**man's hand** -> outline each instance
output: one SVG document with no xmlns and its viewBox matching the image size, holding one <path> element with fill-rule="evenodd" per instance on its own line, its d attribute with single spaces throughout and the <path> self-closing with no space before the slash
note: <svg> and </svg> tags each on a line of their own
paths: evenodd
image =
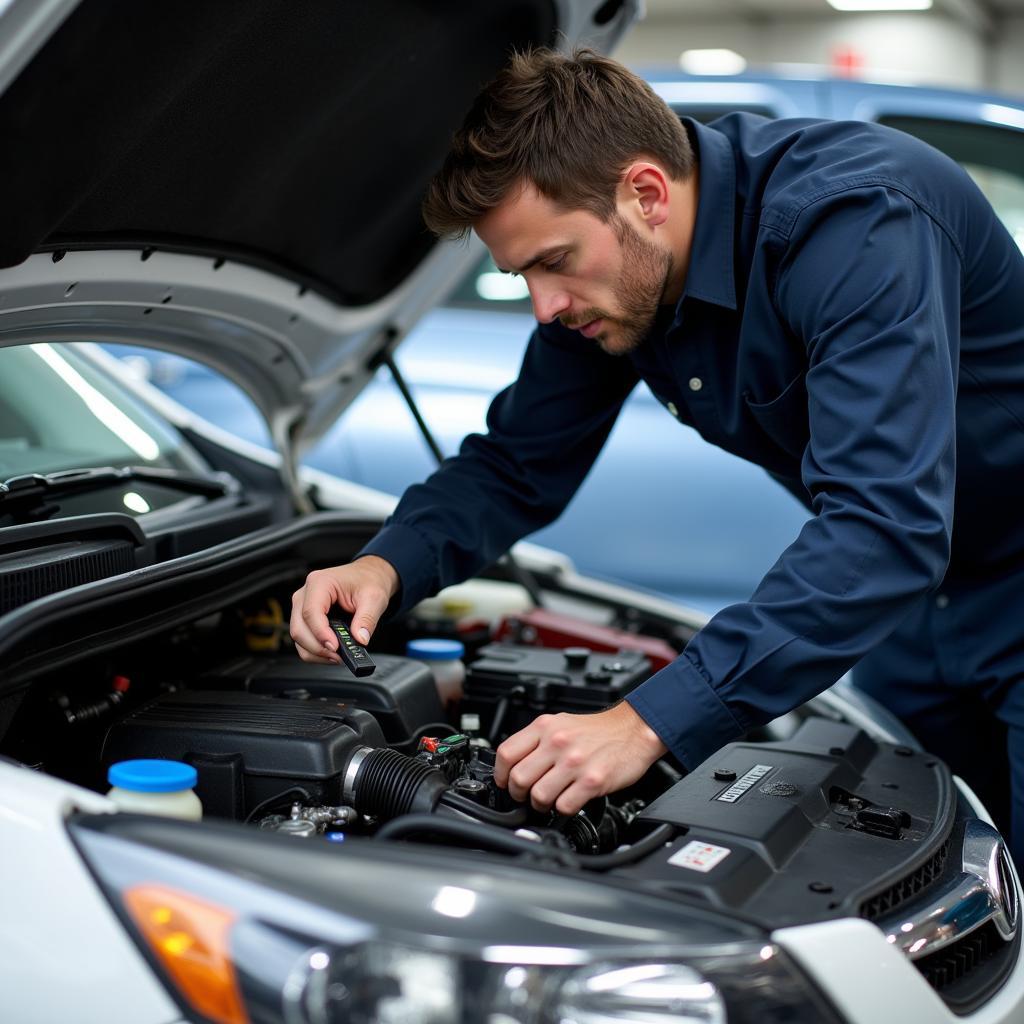
<svg viewBox="0 0 1024 1024">
<path fill-rule="evenodd" d="M 593 798 L 622 789 L 641 778 L 651 764 L 668 751 L 661 740 L 628 703 L 623 702 L 604 712 L 583 715 L 569 714 L 543 715 L 499 746 L 495 766 L 495 783 L 508 789 L 514 799 L 524 801 L 528 795 L 533 807 L 542 811 L 553 809 L 562 814 L 574 814 Z"/>
<path fill-rule="evenodd" d="M 310 572 L 303 587 L 293 593 L 290 632 L 300 658 L 305 661 L 319 663 L 339 663 L 336 635 L 328 624 L 327 612 L 335 604 L 352 613 L 351 634 L 362 645 L 366 646 L 392 596 L 399 590 L 400 582 L 396 570 L 385 560 L 373 555 L 368 555 L 349 564 Z"/>
</svg>

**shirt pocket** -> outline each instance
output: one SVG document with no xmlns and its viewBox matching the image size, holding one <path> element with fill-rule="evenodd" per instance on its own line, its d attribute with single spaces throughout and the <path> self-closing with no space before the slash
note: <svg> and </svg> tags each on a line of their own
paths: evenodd
<svg viewBox="0 0 1024 1024">
<path fill-rule="evenodd" d="M 760 428 L 778 447 L 797 460 L 801 459 L 809 440 L 808 403 L 805 376 L 802 372 L 787 384 L 781 393 L 771 401 L 760 403 L 752 401 L 749 391 L 743 394 L 747 409 Z"/>
</svg>

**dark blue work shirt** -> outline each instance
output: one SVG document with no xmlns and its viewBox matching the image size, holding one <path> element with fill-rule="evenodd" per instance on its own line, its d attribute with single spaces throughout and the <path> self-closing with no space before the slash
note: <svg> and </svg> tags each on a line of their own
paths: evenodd
<svg viewBox="0 0 1024 1024">
<path fill-rule="evenodd" d="M 391 561 L 401 577 L 403 606 L 481 569 L 519 538 L 547 524 L 563 510 L 595 460 L 629 391 L 642 377 L 671 413 L 710 442 L 765 467 L 815 512 L 746 602 L 722 609 L 676 659 L 627 698 L 685 766 L 691 769 L 724 743 L 816 695 L 893 632 L 915 602 L 946 579 L 966 596 L 959 626 L 995 660 L 1008 645 L 1022 645 L 1021 622 L 1006 622 L 1006 596 L 1024 577 L 1024 257 L 981 193 L 957 164 L 908 135 L 863 122 L 778 121 L 735 113 L 706 126 L 688 122 L 700 164 L 699 205 L 685 294 L 628 357 L 614 357 L 557 323 L 537 327 L 517 381 L 496 398 L 488 414 L 488 435 L 474 435 L 426 483 L 411 487 L 378 537 L 364 550 Z M 636 502 L 659 500 L 654 480 Z M 685 557 L 686 536 L 665 557 Z"/>
</svg>

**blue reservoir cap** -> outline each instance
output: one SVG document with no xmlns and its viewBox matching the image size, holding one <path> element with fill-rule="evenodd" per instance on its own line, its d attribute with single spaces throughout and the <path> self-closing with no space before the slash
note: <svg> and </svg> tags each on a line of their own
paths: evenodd
<svg viewBox="0 0 1024 1024">
<path fill-rule="evenodd" d="M 325 835 L 326 840 L 333 843 L 341 843 L 345 841 L 346 837 L 346 833 L 342 832 L 327 832 Z"/>
<path fill-rule="evenodd" d="M 141 792 L 166 793 L 187 790 L 195 786 L 198 776 L 195 768 L 183 762 L 159 759 L 134 759 L 114 763 L 108 770 L 108 783 L 121 789 Z"/>
<path fill-rule="evenodd" d="M 461 642 L 454 640 L 431 638 L 409 640 L 406 649 L 406 656 L 426 661 L 460 659 L 465 653 L 465 647 Z"/>
</svg>

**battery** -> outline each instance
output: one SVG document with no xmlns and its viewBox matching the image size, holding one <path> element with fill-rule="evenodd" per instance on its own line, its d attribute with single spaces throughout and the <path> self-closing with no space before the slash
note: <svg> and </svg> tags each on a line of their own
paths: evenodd
<svg viewBox="0 0 1024 1024">
<path fill-rule="evenodd" d="M 502 713 L 502 731 L 509 734 L 526 725 L 539 714 L 557 712 L 591 712 L 601 710 L 617 702 L 651 675 L 652 668 L 650 659 L 638 651 L 596 652 L 586 647 L 551 649 L 512 644 L 490 644 L 480 650 L 479 657 L 468 666 L 462 708 L 463 712 L 478 713 L 485 722 L 492 724 L 499 702 L 505 701 Z"/>
<path fill-rule="evenodd" d="M 595 651 L 612 653 L 629 649 L 638 651 L 650 657 L 653 671 L 659 670 L 678 658 L 679 652 L 663 639 L 585 621 L 577 617 L 543 608 L 535 608 L 502 619 L 495 632 L 494 640 L 559 648 L 574 646 L 585 646 Z"/>
</svg>

